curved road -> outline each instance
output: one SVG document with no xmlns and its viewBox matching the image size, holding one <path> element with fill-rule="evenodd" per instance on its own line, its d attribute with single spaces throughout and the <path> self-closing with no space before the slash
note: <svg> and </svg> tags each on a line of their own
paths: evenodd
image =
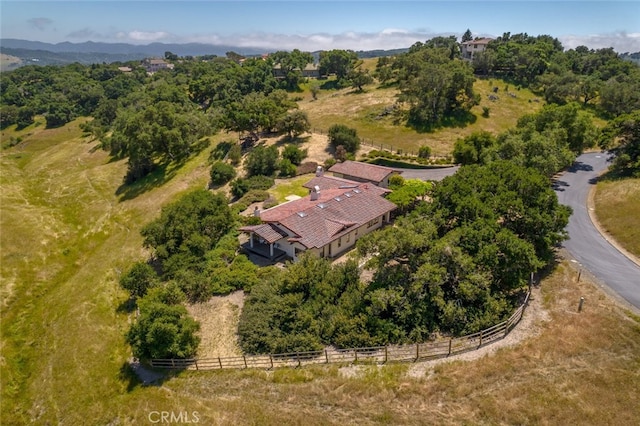
<svg viewBox="0 0 640 426">
<path fill-rule="evenodd" d="M 598 177 L 608 166 L 607 153 L 590 153 L 579 156 L 574 164 L 557 179 L 554 185 L 560 203 L 574 208 L 567 227 L 569 239 L 564 242 L 564 247 L 570 252 L 577 262 L 633 306 L 640 309 L 640 267 L 624 255 L 604 238 L 591 221 L 588 210 L 587 202 L 589 194 Z"/>
</svg>

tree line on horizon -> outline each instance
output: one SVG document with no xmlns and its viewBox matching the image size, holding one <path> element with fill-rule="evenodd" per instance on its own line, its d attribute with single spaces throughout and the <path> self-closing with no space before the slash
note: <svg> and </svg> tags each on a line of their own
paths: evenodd
<svg viewBox="0 0 640 426">
<path fill-rule="evenodd" d="M 308 119 L 297 114 L 297 95 L 303 82 L 302 68 L 316 60 L 312 54 L 295 49 L 289 52 L 277 51 L 266 58 L 246 57 L 229 51 L 225 57 L 181 57 L 166 51 L 165 56 L 175 64 L 174 69 L 148 75 L 138 63 L 127 63 L 133 70 L 125 74 L 117 69 L 119 64 L 68 65 L 63 67 L 45 66 L 28 66 L 0 75 L 0 128 L 12 125 L 23 128 L 33 123 L 35 115 L 44 115 L 47 127 L 59 127 L 79 116 L 90 116 L 94 119 L 84 125 L 85 130 L 101 141 L 103 147 L 115 158 L 128 158 L 129 168 L 125 181 L 132 182 L 145 176 L 162 163 L 181 162 L 202 147 L 203 139 L 222 130 L 245 133 L 255 140 L 262 133 L 290 133 L 293 125 Z M 309 89 L 314 97 L 322 90 L 350 87 L 357 91 L 377 80 L 381 86 L 398 88 L 396 120 L 421 131 L 452 125 L 463 125 L 472 119 L 471 108 L 480 101 L 472 87 L 477 75 L 500 77 L 518 87 L 527 87 L 543 96 L 548 104 L 564 105 L 575 102 L 609 120 L 640 108 L 640 67 L 622 58 L 611 49 L 592 50 L 583 46 L 565 51 L 558 40 L 546 35 L 534 37 L 523 34 L 506 33 L 488 44 L 484 52 L 476 54 L 472 62 L 460 60 L 460 45 L 455 37 L 439 37 L 416 43 L 405 52 L 379 58 L 373 73 L 364 68 L 356 52 L 336 49 L 318 53 L 319 74 L 333 78 L 311 81 Z M 274 65 L 279 65 L 281 77 L 275 78 Z M 467 29 L 462 39 L 469 40 L 472 33 Z"/>
</svg>

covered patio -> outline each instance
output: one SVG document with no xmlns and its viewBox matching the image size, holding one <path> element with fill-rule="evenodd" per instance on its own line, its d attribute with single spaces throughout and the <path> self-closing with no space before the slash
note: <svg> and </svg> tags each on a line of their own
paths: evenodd
<svg viewBox="0 0 640 426">
<path fill-rule="evenodd" d="M 287 256 L 286 252 L 278 248 L 276 242 L 289 236 L 275 225 L 268 223 L 263 224 L 240 227 L 240 230 L 249 234 L 249 240 L 241 245 L 242 249 L 268 259 L 274 262 L 282 259 Z"/>
</svg>

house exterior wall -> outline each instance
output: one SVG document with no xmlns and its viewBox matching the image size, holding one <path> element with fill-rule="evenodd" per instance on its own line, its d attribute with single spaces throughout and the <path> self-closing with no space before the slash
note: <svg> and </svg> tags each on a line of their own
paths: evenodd
<svg viewBox="0 0 640 426">
<path fill-rule="evenodd" d="M 358 239 L 367 234 L 381 227 L 390 220 L 390 214 L 386 214 L 376 218 L 369 223 L 363 225 L 351 231 L 332 241 L 331 243 L 320 249 L 312 249 L 313 252 L 322 257 L 336 257 L 354 247 Z"/>
<path fill-rule="evenodd" d="M 363 183 L 370 182 L 380 187 L 385 188 L 389 188 L 389 178 L 394 175 L 400 173 L 393 172 L 387 176 L 381 181 L 375 181 L 368 179 L 363 179 L 363 178 L 350 175 L 338 172 L 332 172 L 335 177 Z"/>
<path fill-rule="evenodd" d="M 488 42 L 483 40 L 479 42 L 477 41 L 471 41 L 461 44 L 461 51 L 463 59 L 469 60 L 473 60 L 474 56 L 477 54 L 485 51 L 487 47 Z"/>
</svg>

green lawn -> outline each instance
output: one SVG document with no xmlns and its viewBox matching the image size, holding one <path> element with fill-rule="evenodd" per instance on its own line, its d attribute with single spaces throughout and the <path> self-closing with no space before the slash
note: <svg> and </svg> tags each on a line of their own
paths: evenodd
<svg viewBox="0 0 640 426">
<path fill-rule="evenodd" d="M 306 174 L 294 178 L 278 181 L 275 186 L 267 191 L 280 203 L 286 202 L 286 196 L 294 195 L 302 197 L 308 195 L 309 191 L 308 189 L 303 187 L 303 185 L 313 178 L 315 174 Z"/>
</svg>

